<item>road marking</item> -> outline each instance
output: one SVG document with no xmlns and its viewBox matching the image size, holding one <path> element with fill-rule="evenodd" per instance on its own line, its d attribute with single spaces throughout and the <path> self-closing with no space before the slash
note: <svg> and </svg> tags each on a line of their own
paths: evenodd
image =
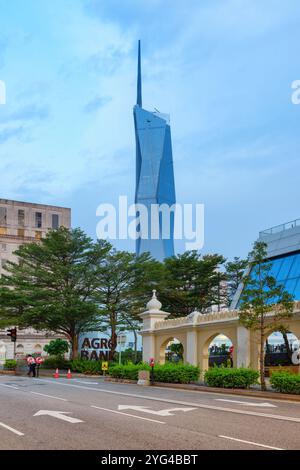
<svg viewBox="0 0 300 470">
<path fill-rule="evenodd" d="M 232 413 L 273 419 L 286 421 L 290 421 L 300 423 L 300 418 L 286 416 L 284 415 L 273 415 L 271 414 L 252 411 L 234 409 L 196 403 L 177 400 L 166 399 L 162 398 L 132 394 L 104 389 L 95 388 L 78 385 L 52 381 L 45 379 L 43 381 L 57 385 L 64 386 L 99 392 L 108 394 L 112 395 L 116 395 L 123 396 L 145 400 L 149 400 L 175 404 L 202 409 L 207 409 L 224 412 L 228 412 Z"/>
<path fill-rule="evenodd" d="M 19 436 L 24 436 L 24 434 L 17 430 L 1 422 L 0 421 L 0 426 L 10 431 Z"/>
<path fill-rule="evenodd" d="M 97 382 L 91 382 L 83 381 L 75 379 L 73 380 L 79 383 L 91 385 L 98 385 Z"/>
<path fill-rule="evenodd" d="M 30 391 L 31 394 L 33 394 L 46 397 L 49 398 L 55 399 L 63 401 L 69 401 L 66 399 L 62 398 L 53 396 L 40 393 L 36 392 Z"/>
<path fill-rule="evenodd" d="M 158 410 L 150 410 L 149 407 L 142 406 L 126 405 L 119 405 L 118 408 L 120 410 L 130 409 L 146 413 L 153 414 L 161 416 L 174 416 L 174 411 L 179 411 L 186 412 L 195 410 L 195 408 L 175 408 L 156 411 Z"/>
<path fill-rule="evenodd" d="M 142 417 L 135 415 L 130 414 L 114 410 L 104 408 L 92 405 L 90 406 L 93 408 L 98 409 L 102 411 L 105 411 L 113 413 L 131 417 L 138 419 L 144 420 L 157 423 L 160 424 L 167 424 L 164 422 L 148 418 Z"/>
<path fill-rule="evenodd" d="M 19 387 L 18 387 L 11 385 L 4 384 L 0 384 L 1 386 L 11 388 L 18 390 L 19 390 Z"/>
<path fill-rule="evenodd" d="M 254 403 L 242 401 L 227 399 L 214 399 L 217 401 L 227 402 L 240 404 L 245 406 L 260 407 L 267 407 L 276 408 L 277 406 L 266 402 L 264 403 Z"/>
<path fill-rule="evenodd" d="M 66 415 L 70 413 L 70 412 L 55 411 L 47 410 L 41 410 L 39 411 L 33 415 L 34 417 L 39 416 L 50 416 L 61 420 L 66 421 L 72 424 L 80 423 L 83 422 L 82 420 L 75 418 Z"/>
<path fill-rule="evenodd" d="M 220 438 L 221 438 L 235 441 L 243 443 L 252 445 L 257 446 L 274 450 L 283 450 L 285 449 L 275 447 L 262 444 L 253 442 L 251 441 L 243 440 L 227 436 L 221 435 L 217 436 Z"/>
</svg>

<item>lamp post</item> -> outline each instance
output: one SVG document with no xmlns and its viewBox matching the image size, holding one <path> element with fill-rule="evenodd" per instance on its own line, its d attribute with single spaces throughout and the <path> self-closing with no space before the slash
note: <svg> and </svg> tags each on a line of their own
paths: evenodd
<svg viewBox="0 0 300 470">
<path fill-rule="evenodd" d="M 119 365 L 121 365 L 121 359 L 122 347 L 124 347 L 126 343 L 127 339 L 127 336 L 124 334 L 119 334 L 121 335 L 117 336 L 117 343 L 119 347 Z"/>
</svg>

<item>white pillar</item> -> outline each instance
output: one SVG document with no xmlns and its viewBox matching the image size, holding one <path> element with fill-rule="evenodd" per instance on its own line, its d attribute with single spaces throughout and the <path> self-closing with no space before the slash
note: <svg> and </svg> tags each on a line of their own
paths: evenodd
<svg viewBox="0 0 300 470">
<path fill-rule="evenodd" d="M 143 335 L 142 341 L 143 347 L 143 362 L 149 362 L 150 358 L 154 358 L 155 356 L 155 339 L 154 335 L 150 333 L 151 334 L 147 334 Z"/>
<path fill-rule="evenodd" d="M 237 367 L 249 367 L 250 365 L 250 331 L 243 326 L 238 326 L 237 329 Z"/>
<path fill-rule="evenodd" d="M 197 365 L 197 332 L 195 331 L 188 331 L 186 337 L 186 351 L 185 358 L 186 362 L 192 365 Z"/>
<path fill-rule="evenodd" d="M 147 303 L 147 310 L 139 315 L 143 322 L 143 326 L 141 331 L 143 347 L 143 361 L 148 362 L 150 358 L 159 356 L 159 351 L 155 351 L 155 333 L 154 335 L 155 324 L 157 321 L 164 320 L 169 314 L 165 312 L 161 311 L 161 304 L 156 297 L 156 291 L 153 291 L 153 296 L 151 300 Z"/>
</svg>

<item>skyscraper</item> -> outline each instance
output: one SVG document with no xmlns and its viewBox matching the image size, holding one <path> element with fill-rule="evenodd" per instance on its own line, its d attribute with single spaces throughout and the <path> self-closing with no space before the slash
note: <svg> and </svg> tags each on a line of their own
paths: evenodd
<svg viewBox="0 0 300 470">
<path fill-rule="evenodd" d="M 136 243 L 136 249 L 137 255 L 147 251 L 156 259 L 161 261 L 166 258 L 174 255 L 174 212 L 170 211 L 169 223 L 160 211 L 157 217 L 151 217 L 151 208 L 155 205 L 163 206 L 169 210 L 176 202 L 172 151 L 171 133 L 169 116 L 156 111 L 152 112 L 145 110 L 142 106 L 141 50 L 140 42 L 139 40 L 138 57 L 137 102 L 134 108 L 134 118 L 136 142 L 136 184 L 135 201 L 138 213 L 140 213 L 140 204 L 148 209 L 147 221 L 140 219 L 139 231 L 140 235 Z"/>
</svg>

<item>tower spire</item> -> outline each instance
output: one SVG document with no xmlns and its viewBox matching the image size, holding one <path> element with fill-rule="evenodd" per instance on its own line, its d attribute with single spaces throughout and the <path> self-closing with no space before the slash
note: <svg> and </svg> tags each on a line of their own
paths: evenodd
<svg viewBox="0 0 300 470">
<path fill-rule="evenodd" d="M 141 107 L 142 107 L 142 86 L 141 67 L 141 42 L 139 39 L 138 44 L 138 68 L 137 87 L 137 105 Z"/>
</svg>

